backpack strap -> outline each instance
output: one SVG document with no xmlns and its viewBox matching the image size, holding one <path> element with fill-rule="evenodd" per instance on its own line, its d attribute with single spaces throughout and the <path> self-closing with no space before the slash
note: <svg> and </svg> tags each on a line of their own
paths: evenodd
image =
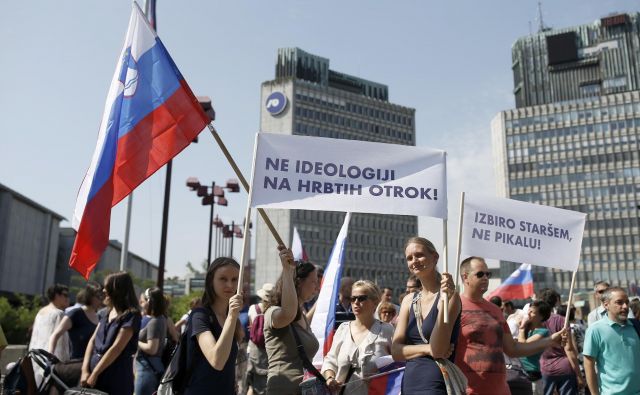
<svg viewBox="0 0 640 395">
<path fill-rule="evenodd" d="M 257 315 L 259 315 L 263 314 L 260 308 L 259 303 L 254 304 Z"/>
</svg>

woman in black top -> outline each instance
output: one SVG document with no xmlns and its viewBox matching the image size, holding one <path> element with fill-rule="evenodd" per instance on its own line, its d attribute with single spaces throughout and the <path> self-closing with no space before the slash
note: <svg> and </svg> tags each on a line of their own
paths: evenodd
<svg viewBox="0 0 640 395">
<path fill-rule="evenodd" d="M 81 385 L 88 387 L 94 387 L 111 395 L 130 395 L 134 392 L 133 357 L 137 349 L 138 333 L 140 329 L 141 317 L 138 308 L 138 302 L 130 275 L 124 271 L 108 275 L 104 281 L 105 303 L 108 309 L 106 314 L 102 315 L 99 323 L 87 347 L 83 361 L 81 381 Z"/>
<path fill-rule="evenodd" d="M 214 260 L 208 269 L 205 281 L 205 290 L 202 299 L 202 307 L 197 307 L 192 311 L 190 321 L 187 328 L 190 340 L 188 344 L 188 366 L 193 366 L 192 371 L 185 393 L 188 395 L 217 393 L 222 394 L 236 394 L 235 365 L 238 348 L 237 344 L 244 336 L 238 317 L 243 303 L 242 294 L 236 294 L 240 267 L 234 259 L 221 257 Z"/>
<path fill-rule="evenodd" d="M 60 337 L 67 332 L 72 346 L 71 359 L 83 359 L 87 345 L 99 321 L 97 314 L 98 309 L 102 306 L 103 294 L 100 286 L 95 283 L 88 283 L 85 288 L 78 293 L 77 300 L 82 306 L 71 310 L 67 312 L 53 333 L 50 339 L 48 349 L 52 354 Z"/>
</svg>

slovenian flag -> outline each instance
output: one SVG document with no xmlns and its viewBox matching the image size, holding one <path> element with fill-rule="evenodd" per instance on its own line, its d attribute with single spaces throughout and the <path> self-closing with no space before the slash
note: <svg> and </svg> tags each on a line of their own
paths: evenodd
<svg viewBox="0 0 640 395">
<path fill-rule="evenodd" d="M 376 374 L 370 377 L 368 391 L 368 395 L 401 395 L 402 381 L 405 368 L 403 363 L 394 363 L 380 369 L 381 373 Z"/>
<path fill-rule="evenodd" d="M 210 122 L 160 40 L 136 3 L 134 2 L 128 30 L 108 94 L 99 131 L 97 144 L 90 165 L 78 193 L 72 224 L 77 233 L 70 260 L 70 266 L 87 278 L 97 263 L 108 242 L 111 208 L 129 194 L 140 184 L 185 148 Z"/>
<path fill-rule="evenodd" d="M 505 300 L 522 299 L 526 299 L 534 295 L 534 290 L 533 281 L 530 264 L 523 264 L 515 271 L 496 289 L 492 293 L 486 297 L 487 300 L 494 296 L 498 296 Z"/>
<path fill-rule="evenodd" d="M 321 367 L 324 356 L 330 349 L 334 333 L 335 319 L 335 310 L 338 299 L 340 285 L 343 268 L 343 259 L 351 213 L 347 213 L 331 253 L 329 261 L 325 270 L 320 292 L 316 304 L 316 309 L 311 324 L 312 331 L 318 340 L 320 345 L 318 351 L 314 357 L 313 364 Z"/>
</svg>

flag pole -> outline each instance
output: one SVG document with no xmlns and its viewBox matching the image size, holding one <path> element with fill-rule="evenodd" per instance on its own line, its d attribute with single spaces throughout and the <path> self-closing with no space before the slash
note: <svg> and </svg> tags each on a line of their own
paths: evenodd
<svg viewBox="0 0 640 395">
<path fill-rule="evenodd" d="M 567 329 L 569 326 L 569 318 L 571 305 L 573 297 L 575 282 L 578 270 L 577 268 L 573 273 L 570 288 L 569 295 L 567 303 L 567 308 L 565 316 L 564 329 Z"/>
<path fill-rule="evenodd" d="M 448 237 L 447 233 L 448 233 L 447 219 L 443 219 L 443 250 L 444 268 L 444 272 L 447 273 L 449 272 L 448 267 Z M 447 324 L 449 323 L 449 313 L 448 309 L 449 303 L 448 296 L 445 292 L 443 295 L 443 302 L 444 316 L 443 314 L 444 323 Z"/>
<path fill-rule="evenodd" d="M 165 187 L 164 191 L 163 212 L 161 227 L 161 235 L 157 280 L 156 284 L 162 291 L 164 284 L 164 275 L 166 259 L 166 250 L 169 212 L 172 171 L 172 160 L 169 160 L 166 164 Z M 145 0 L 145 12 L 150 24 L 153 29 L 157 32 L 156 0 Z"/>
<path fill-rule="evenodd" d="M 121 250 L 120 265 L 120 271 L 125 271 L 128 254 L 129 237 L 130 233 L 131 216 L 133 193 L 133 191 L 128 195 L 126 207 L 126 218 L 125 231 L 123 243 Z"/>
<path fill-rule="evenodd" d="M 224 143 L 220 137 L 216 129 L 209 122 L 208 126 L 209 130 L 223 152 L 223 153 L 233 169 L 244 188 L 249 193 L 249 185 L 235 161 L 227 149 Z M 259 208 L 257 210 L 279 245 L 285 245 L 285 244 L 268 216 L 263 209 Z"/>
<path fill-rule="evenodd" d="M 455 287 L 458 292 L 459 290 L 459 283 L 460 275 L 459 271 L 460 267 L 460 261 L 462 238 L 462 231 L 463 223 L 464 207 L 465 193 L 464 190 L 461 194 L 460 202 L 459 219 L 458 233 L 457 240 L 456 257 L 455 264 L 456 265 L 455 272 Z"/>
<path fill-rule="evenodd" d="M 242 247 L 240 263 L 241 266 L 238 281 L 237 290 L 237 294 L 242 294 L 243 288 L 244 268 L 246 255 L 248 251 L 248 247 L 249 239 L 245 234 Z M 251 211 L 252 195 L 250 190 L 248 190 L 247 206 L 245 216 L 244 228 L 246 234 L 246 230 L 250 228 L 249 227 Z M 258 134 L 256 133 L 254 144 L 254 149 L 252 161 L 251 182 L 252 185 L 255 172 L 255 165 L 256 157 L 258 146 Z M 233 226 L 231 231 L 233 232 Z M 232 241 L 233 239 L 233 234 L 232 235 Z"/>
</svg>

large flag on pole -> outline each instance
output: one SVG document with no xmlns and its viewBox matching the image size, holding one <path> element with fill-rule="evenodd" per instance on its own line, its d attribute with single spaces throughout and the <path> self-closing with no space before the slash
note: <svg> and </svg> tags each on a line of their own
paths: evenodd
<svg viewBox="0 0 640 395">
<path fill-rule="evenodd" d="M 514 271 L 499 287 L 486 297 L 486 299 L 490 299 L 491 297 L 498 296 L 504 300 L 521 299 L 526 299 L 534 295 L 534 290 L 533 281 L 530 264 L 522 264 L 519 268 Z"/>
<path fill-rule="evenodd" d="M 205 127 L 209 121 L 166 49 L 136 3 L 134 2 L 127 33 L 108 94 L 98 135 L 98 140 L 90 165 L 79 190 L 71 226 L 78 231 L 70 259 L 70 266 L 87 278 L 99 259 L 108 242 L 111 208 L 126 196 L 141 183 L 185 148 Z"/>
<path fill-rule="evenodd" d="M 330 349 L 334 333 L 335 317 L 335 308 L 338 301 L 338 297 L 343 267 L 343 257 L 347 239 L 348 229 L 351 213 L 346 213 L 344 221 L 333 248 L 330 257 L 328 264 L 325 270 L 320 292 L 316 304 L 316 309 L 311 324 L 312 330 L 319 342 L 320 346 L 313 360 L 313 364 L 318 366 L 322 364 L 324 356 Z"/>
</svg>

